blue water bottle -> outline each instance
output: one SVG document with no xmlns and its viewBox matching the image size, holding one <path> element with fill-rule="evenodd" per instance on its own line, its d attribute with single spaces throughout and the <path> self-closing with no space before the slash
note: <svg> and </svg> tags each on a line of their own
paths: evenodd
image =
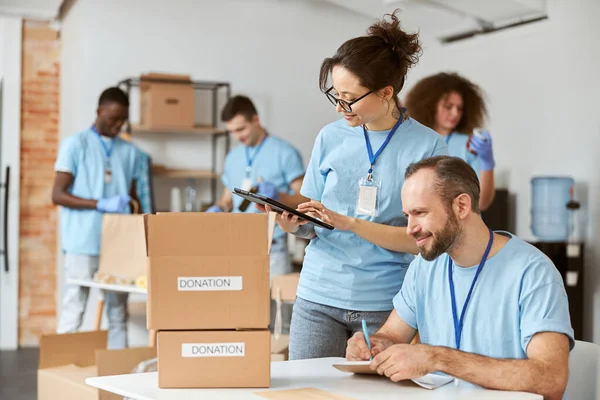
<svg viewBox="0 0 600 400">
<path fill-rule="evenodd" d="M 531 179 L 532 191 L 531 228 L 533 233 L 540 241 L 547 242 L 554 242 L 567 241 L 569 234 L 569 212 L 567 208 L 567 204 L 571 199 L 570 193 L 575 183 L 573 177 L 563 176 L 539 176 Z"/>
</svg>

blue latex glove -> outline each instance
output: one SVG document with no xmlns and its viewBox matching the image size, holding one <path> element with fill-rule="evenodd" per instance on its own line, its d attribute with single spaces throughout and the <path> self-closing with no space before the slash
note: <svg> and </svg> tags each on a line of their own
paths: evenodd
<svg viewBox="0 0 600 400">
<path fill-rule="evenodd" d="M 108 198 L 101 199 L 97 201 L 97 207 L 96 205 L 97 210 L 102 212 L 109 213 L 122 213 L 128 205 L 131 199 L 127 194 L 126 196 L 116 196 Z"/>
<path fill-rule="evenodd" d="M 276 187 L 270 182 L 261 182 L 258 186 L 258 194 L 268 197 L 274 200 L 279 200 L 279 193 Z"/>
<path fill-rule="evenodd" d="M 470 148 L 476 152 L 480 160 L 482 171 L 488 171 L 494 169 L 495 163 L 492 146 L 492 138 L 488 132 L 484 131 L 481 135 L 486 139 L 484 140 L 474 135 L 471 137 Z"/>
<path fill-rule="evenodd" d="M 223 212 L 219 206 L 218 205 L 214 205 L 210 207 L 204 212 L 211 213 L 216 213 Z"/>
</svg>

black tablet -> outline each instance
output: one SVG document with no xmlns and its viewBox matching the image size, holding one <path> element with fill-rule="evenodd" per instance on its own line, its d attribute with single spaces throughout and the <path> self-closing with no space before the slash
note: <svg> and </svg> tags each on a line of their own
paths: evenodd
<svg viewBox="0 0 600 400">
<path fill-rule="evenodd" d="M 233 193 L 252 202 L 263 206 L 268 205 L 276 212 L 281 214 L 285 211 L 297 216 L 301 219 L 306 221 L 310 224 L 330 230 L 334 230 L 333 226 L 323 222 L 322 221 L 307 214 L 300 212 L 277 201 L 259 194 L 255 194 L 235 187 Z"/>
</svg>

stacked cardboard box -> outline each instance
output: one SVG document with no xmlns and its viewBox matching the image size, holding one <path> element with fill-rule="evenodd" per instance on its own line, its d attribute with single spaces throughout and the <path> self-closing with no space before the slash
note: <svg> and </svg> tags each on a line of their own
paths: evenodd
<svg viewBox="0 0 600 400">
<path fill-rule="evenodd" d="M 269 248 L 267 215 L 258 214 L 214 214 L 167 213 L 145 216 L 148 263 L 147 327 L 157 332 L 159 387 L 164 388 L 255 387 L 270 387 L 271 336 L 269 330 Z"/>
</svg>

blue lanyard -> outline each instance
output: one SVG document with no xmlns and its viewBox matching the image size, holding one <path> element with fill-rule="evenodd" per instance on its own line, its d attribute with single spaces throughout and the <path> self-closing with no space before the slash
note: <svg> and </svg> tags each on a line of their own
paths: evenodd
<svg viewBox="0 0 600 400">
<path fill-rule="evenodd" d="M 107 160 L 110 159 L 113 148 L 114 142 L 112 139 L 110 147 L 107 146 L 104 140 L 102 140 L 101 136 L 97 130 L 95 126 L 92 126 L 92 130 L 95 134 L 104 150 Z"/>
<path fill-rule="evenodd" d="M 386 138 L 384 142 L 374 155 L 373 151 L 368 135 L 367 130 L 363 124 L 363 131 L 370 163 L 370 167 L 368 171 L 368 180 L 372 180 L 373 165 L 374 165 L 377 159 L 382 152 L 389 143 L 392 137 L 402 123 L 403 121 L 402 111 L 400 117 Z"/>
<path fill-rule="evenodd" d="M 452 133 L 448 134 L 445 138 L 446 145 L 447 143 L 448 145 L 451 135 L 452 137 Z"/>
<path fill-rule="evenodd" d="M 249 147 L 245 147 L 246 158 L 247 162 L 246 172 L 249 174 L 252 168 L 252 165 L 255 159 L 268 137 L 268 133 L 263 139 L 259 145 L 257 147 L 252 156 L 251 158 L 250 156 L 250 152 Z"/>
<path fill-rule="evenodd" d="M 456 349 L 460 349 L 461 338 L 462 334 L 465 313 L 473 291 L 476 282 L 483 268 L 489 254 L 493 241 L 493 233 L 490 228 L 490 236 L 488 244 L 477 270 L 474 278 L 472 282 L 461 312 L 460 319 L 458 318 L 453 279 L 452 275 L 453 267 L 453 263 L 451 258 L 449 258 L 448 265 L 448 278 L 450 290 L 455 337 Z"/>
</svg>

